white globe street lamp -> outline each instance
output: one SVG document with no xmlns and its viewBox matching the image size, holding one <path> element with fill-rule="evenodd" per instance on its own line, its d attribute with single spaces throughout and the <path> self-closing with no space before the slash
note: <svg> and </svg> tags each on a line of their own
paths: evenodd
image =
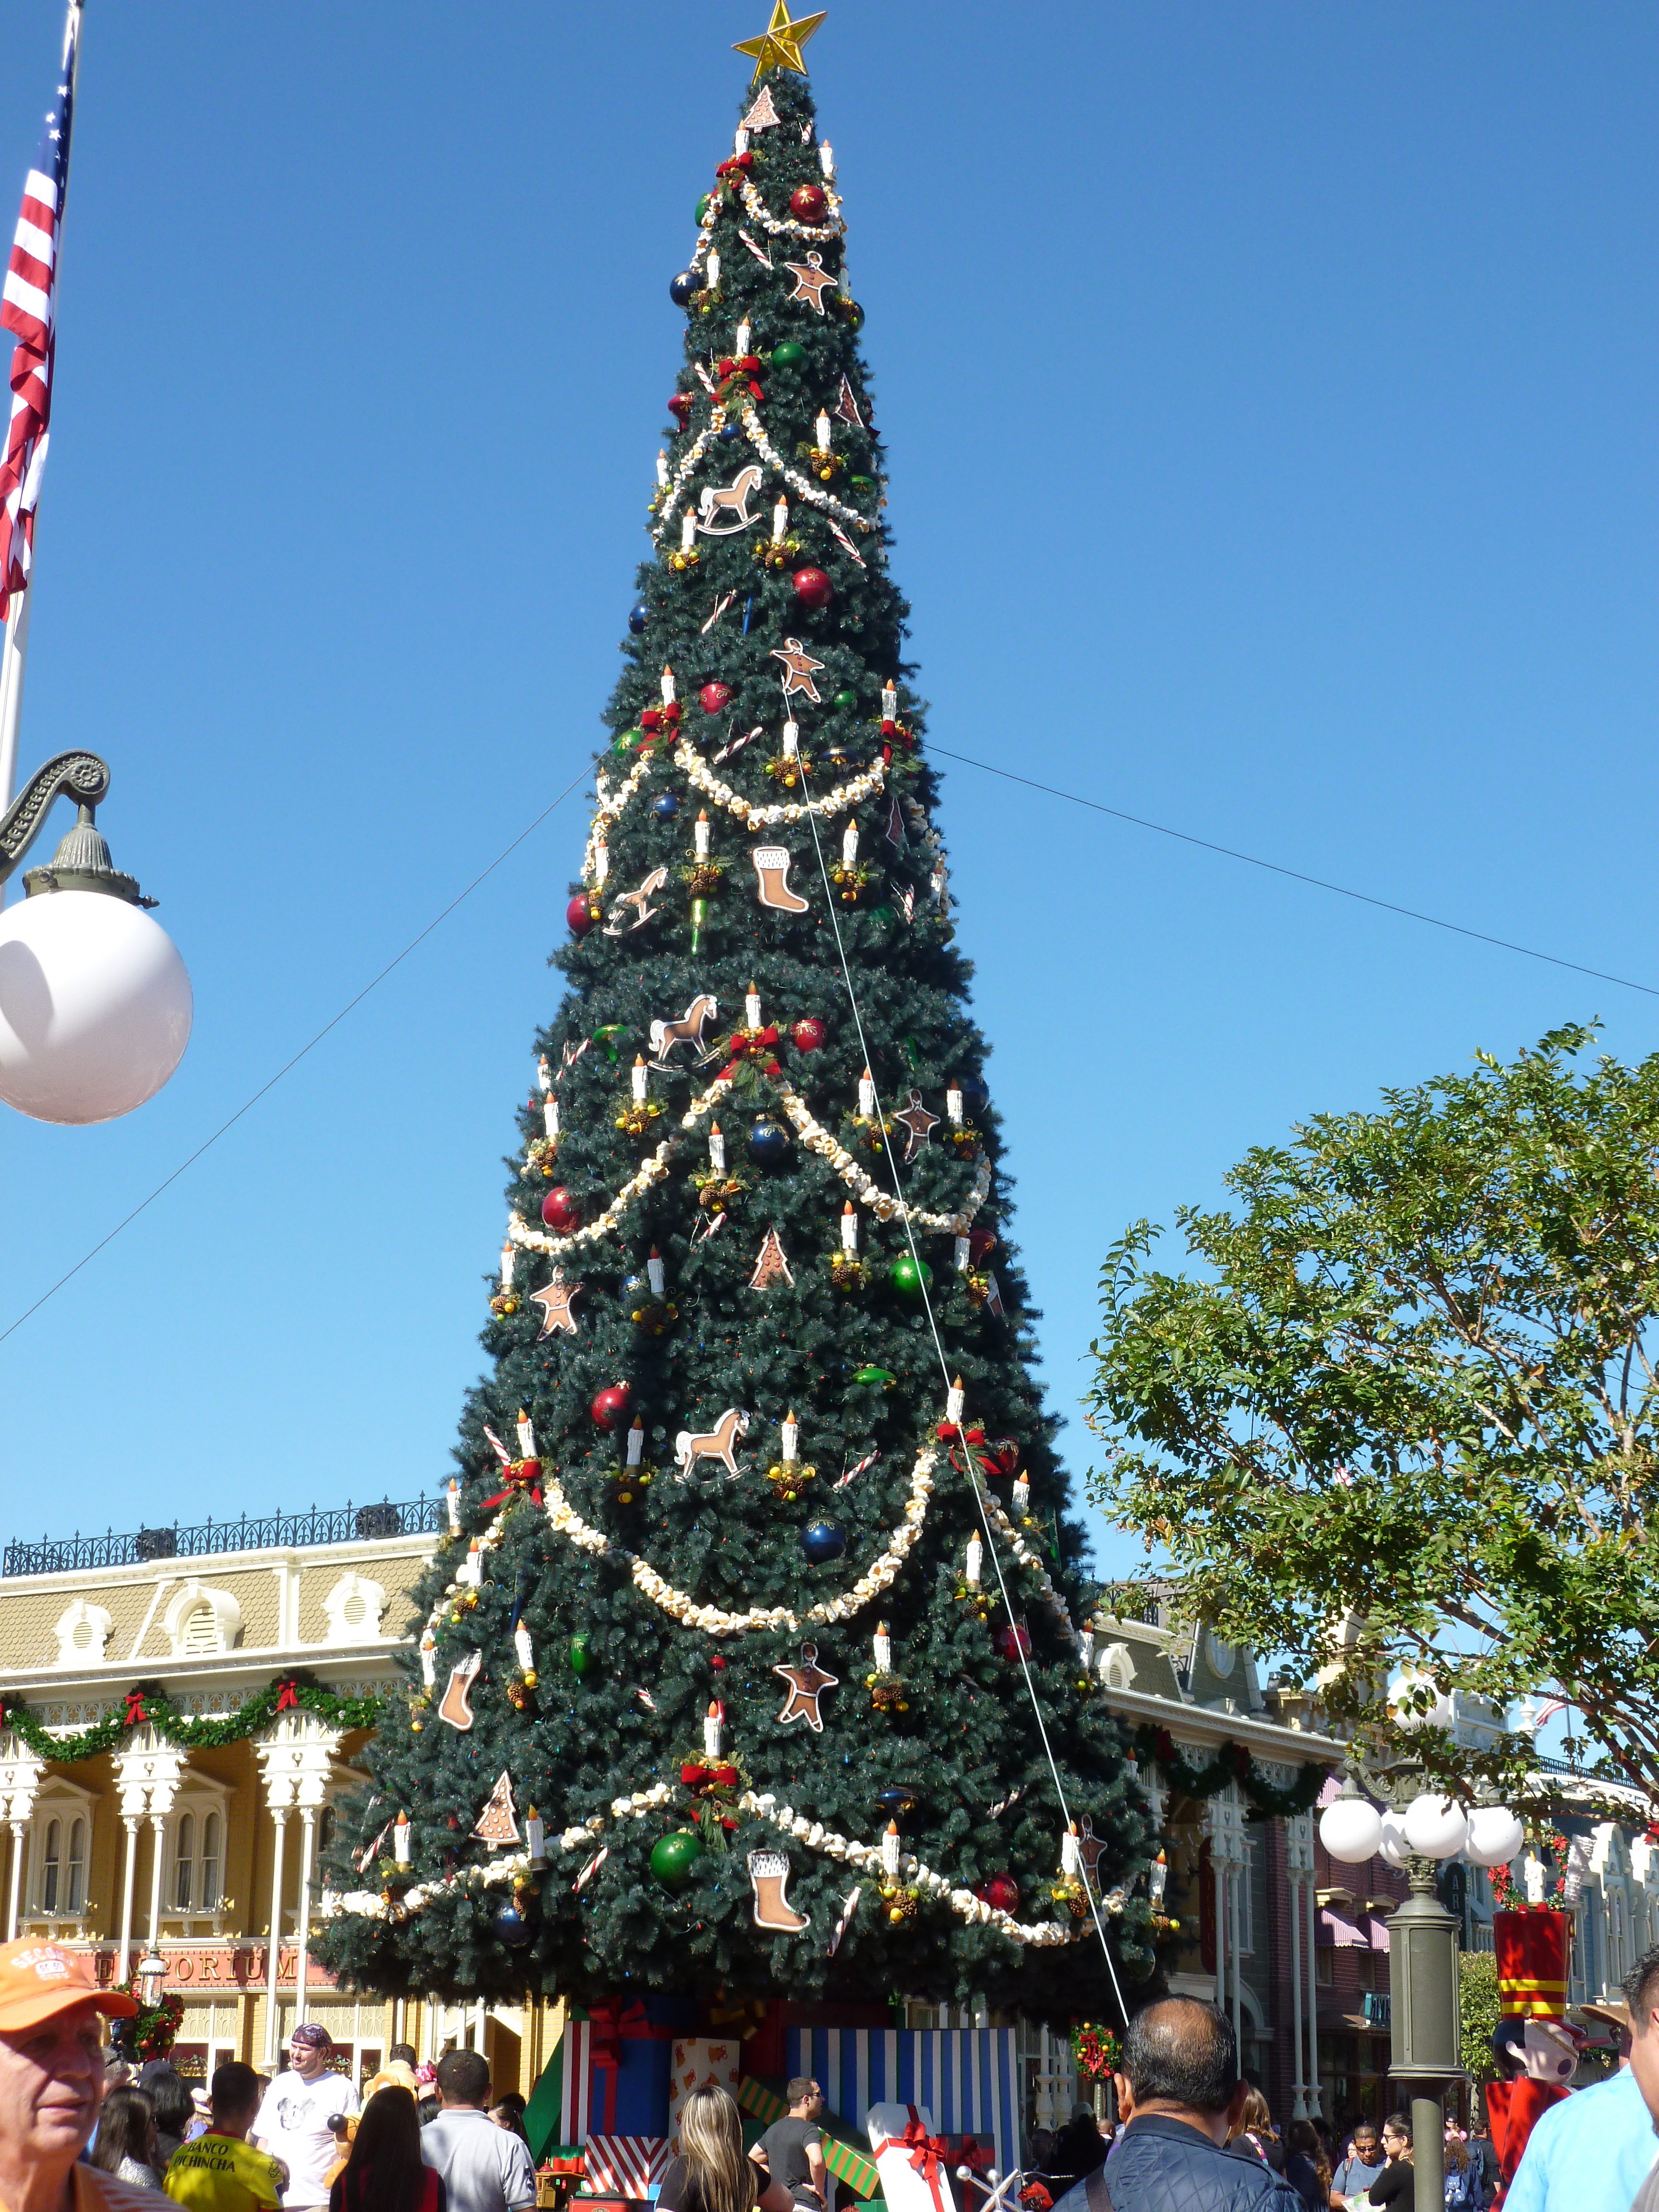
<svg viewBox="0 0 1659 2212">
<path fill-rule="evenodd" d="M 168 936 L 149 915 L 137 881 L 116 870 L 94 813 L 108 787 L 109 770 L 95 755 L 73 751 L 45 764 L 0 820 L 0 883 L 14 873 L 60 791 L 80 800 L 80 816 L 48 866 L 27 872 L 25 902 L 0 914 L 0 1100 L 37 1120 L 81 1126 L 115 1118 L 145 1103 L 167 1081 L 181 1058 L 191 1035 L 193 1004 L 188 974 Z"/>
</svg>

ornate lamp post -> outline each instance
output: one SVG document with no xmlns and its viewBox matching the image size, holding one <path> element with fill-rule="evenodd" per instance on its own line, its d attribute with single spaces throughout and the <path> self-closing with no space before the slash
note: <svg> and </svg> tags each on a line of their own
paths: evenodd
<svg viewBox="0 0 1659 2212">
<path fill-rule="evenodd" d="M 52 801 L 62 793 L 79 801 L 80 815 L 49 865 L 26 872 L 27 899 L 0 913 L 0 1100 L 35 1118 L 59 1124 L 92 1124 L 128 1113 L 158 1091 L 175 1069 L 189 1039 L 194 1005 L 187 972 L 170 939 L 151 918 L 136 879 L 117 871 L 94 817 L 111 781 L 107 766 L 91 752 L 72 750 L 45 763 L 0 817 L 0 884 L 15 873 L 41 829 Z"/>
<path fill-rule="evenodd" d="M 1413 2120 L 1415 2212 L 1444 2212 L 1444 2088 L 1462 2075 L 1459 1923 L 1434 1894 L 1437 1864 L 1462 1854 L 1478 1866 L 1504 1864 L 1520 1850 L 1523 1838 L 1520 1820 L 1501 1806 L 1480 1806 L 1468 1816 L 1455 1799 L 1423 1790 L 1426 1770 L 1414 1756 L 1371 1762 L 1351 1750 L 1342 1793 L 1321 1815 L 1320 1838 L 1331 1858 L 1357 1865 L 1378 1854 L 1407 1873 L 1411 1893 L 1390 1917 L 1391 2077 L 1409 2087 Z"/>
<path fill-rule="evenodd" d="M 159 2002 L 167 1976 L 167 1963 L 152 1938 L 146 1954 L 136 1968 L 135 1979 L 139 1997 L 146 2006 L 154 2006 Z"/>
</svg>

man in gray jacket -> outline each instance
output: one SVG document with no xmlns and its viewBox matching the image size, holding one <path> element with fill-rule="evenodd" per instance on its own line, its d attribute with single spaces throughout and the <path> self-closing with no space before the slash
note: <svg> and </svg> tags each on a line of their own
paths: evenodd
<svg viewBox="0 0 1659 2212">
<path fill-rule="evenodd" d="M 1116 2084 L 1123 2128 L 1104 2166 L 1086 2177 L 1060 2198 L 1054 2212 L 1306 2212 L 1297 2190 L 1265 2164 L 1247 2138 L 1229 2148 L 1227 2137 L 1243 2109 L 1248 2089 L 1240 2076 L 1231 2023 L 1218 2008 L 1194 1998 L 1174 1996 L 1147 2004 L 1127 2026 Z"/>
</svg>

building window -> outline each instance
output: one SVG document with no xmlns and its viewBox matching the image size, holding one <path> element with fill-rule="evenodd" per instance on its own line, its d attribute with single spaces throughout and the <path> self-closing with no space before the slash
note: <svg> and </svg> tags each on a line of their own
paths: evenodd
<svg viewBox="0 0 1659 2212">
<path fill-rule="evenodd" d="M 204 1819 L 200 1870 L 200 1908 L 204 1911 L 215 1910 L 220 1902 L 220 1814 L 210 1811 Z"/>
<path fill-rule="evenodd" d="M 177 1911 L 186 1911 L 191 1909 L 195 1838 L 195 1820 L 192 1814 L 185 1813 L 179 1819 L 177 1830 L 174 1877 L 174 1906 Z"/>
<path fill-rule="evenodd" d="M 70 1823 L 65 1890 L 65 1910 L 77 1915 L 83 1910 L 85 1899 L 85 1870 L 87 1850 L 87 1822 L 82 1819 L 76 1819 Z"/>
<path fill-rule="evenodd" d="M 1331 1987 L 1334 1982 L 1334 1950 L 1329 1945 L 1316 1948 L 1316 1984 L 1322 1987 Z"/>
<path fill-rule="evenodd" d="M 202 1604 L 194 1608 L 185 1619 L 181 1639 L 182 1651 L 185 1656 L 216 1653 L 220 1648 L 218 1625 L 214 1610 L 210 1605 Z"/>
<path fill-rule="evenodd" d="M 44 1912 L 53 1913 L 58 1910 L 61 1863 L 62 1823 L 54 1818 L 47 1826 L 43 1861 L 41 1887 L 41 1906 Z"/>
</svg>

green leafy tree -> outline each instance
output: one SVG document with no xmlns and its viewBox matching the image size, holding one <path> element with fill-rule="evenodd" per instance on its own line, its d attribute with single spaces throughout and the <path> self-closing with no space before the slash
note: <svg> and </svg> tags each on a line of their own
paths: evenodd
<svg viewBox="0 0 1659 2212">
<path fill-rule="evenodd" d="M 1659 1790 L 1659 1530 L 1654 1521 L 1659 1439 L 1654 1320 L 1659 1310 L 1659 1060 L 1582 1062 L 1590 1031 L 1558 1030 L 1508 1066 L 1481 1054 L 1473 1072 L 1384 1094 L 1382 1110 L 1317 1116 L 1286 1146 L 1254 1150 L 1228 1177 L 1237 1209 L 1180 1212 L 1194 1273 L 1152 1266 L 1153 1231 L 1137 1224 L 1108 1258 L 1091 1407 L 1114 1453 L 1092 1483 L 1098 1502 L 1167 1553 L 1184 1582 L 1184 1604 L 1231 1636 L 1299 1663 L 1338 1717 L 1381 1724 L 1376 1685 L 1397 1665 L 1422 1678 L 1397 1701 L 1425 1754 L 1449 1778 L 1520 1784 L 1533 1767 L 1529 1739 L 1508 1734 L 1484 1754 L 1453 1746 L 1441 1699 L 1458 1689 L 1497 1708 L 1547 1686 L 1566 1698 L 1606 1777 Z"/>
<path fill-rule="evenodd" d="M 1133 1893 L 1145 1835 L 1118 1736 L 1081 1660 L 1080 1538 L 1031 1369 L 1033 1316 L 1007 1237 L 1008 1185 L 955 931 L 921 713 L 902 658 L 905 605 L 888 575 L 884 461 L 842 269 L 842 209 L 799 75 L 771 65 L 745 100 L 750 140 L 699 204 L 696 260 L 673 288 L 687 326 L 652 527 L 565 948 L 566 994 L 545 1031 L 509 1188 L 511 1265 L 483 1338 L 492 1364 L 462 1419 L 459 1526 L 418 1594 L 430 1642 L 368 1757 L 374 1784 L 343 1823 L 318 1948 L 352 1982 L 384 1990 L 888 1991 L 1109 2011 L 1109 1984 L 1085 1885 L 1062 1875 L 1062 1820 L 1044 1730 L 1122 1972 L 1149 1972 L 1148 1905 Z M 544 1875 L 509 1839 L 532 1802 L 549 1829 Z M 896 1879 L 879 1858 L 892 1820 L 903 1837 Z M 492 1826 L 502 1848 L 473 1832 L 501 1774 Z M 946 1378 L 961 1376 L 966 1411 L 952 1428 Z"/>
<path fill-rule="evenodd" d="M 1491 1954 L 1463 1953 L 1458 1957 L 1461 1987 L 1461 2053 L 1462 2068 L 1477 2090 L 1498 2078 L 1498 2068 L 1491 2043 L 1500 2016 L 1496 1960 Z"/>
</svg>

